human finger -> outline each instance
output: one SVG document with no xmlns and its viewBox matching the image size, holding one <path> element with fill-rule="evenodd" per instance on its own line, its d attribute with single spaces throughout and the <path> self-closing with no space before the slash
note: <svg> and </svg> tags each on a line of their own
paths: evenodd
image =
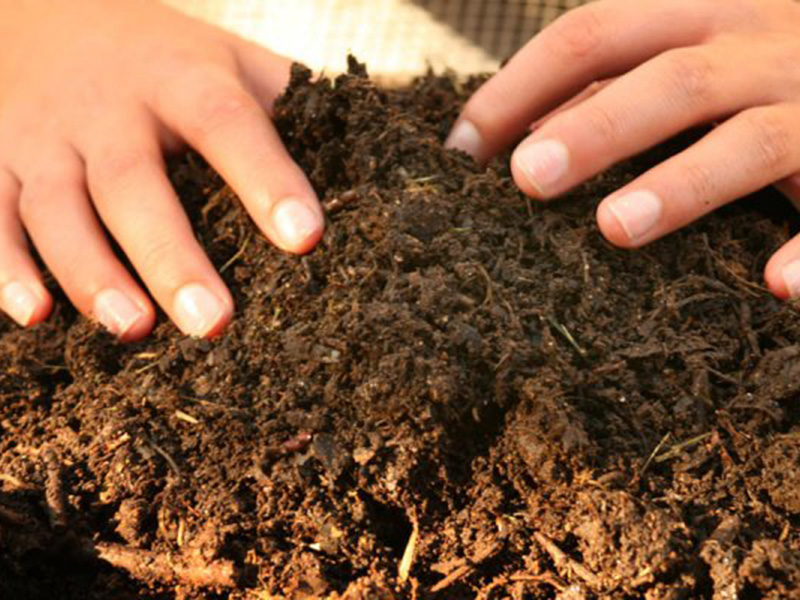
<svg viewBox="0 0 800 600">
<path fill-rule="evenodd" d="M 466 104 L 447 141 L 447 146 L 461 149 L 483 162 L 520 137 L 530 123 L 579 92 L 593 81 L 621 74 L 668 49 L 683 46 L 695 45 L 705 38 L 713 28 L 714 16 L 720 12 L 712 3 L 692 0 L 656 1 L 628 0 L 607 0 L 603 2 L 591 3 L 569 11 L 537 35 L 471 97 Z"/>
<path fill-rule="evenodd" d="M 743 111 L 717 127 L 691 147 L 655 167 L 601 202 L 597 211 L 598 224 L 604 236 L 615 245 L 629 248 L 638 247 L 680 228 L 726 203 L 787 177 L 800 167 L 800 128 L 797 117 L 800 105 L 786 103 Z"/>
<path fill-rule="evenodd" d="M 770 259 L 765 268 L 765 279 L 768 286 L 775 295 L 782 298 L 800 298 L 800 235 L 797 235 L 781 247 Z M 777 183 L 776 187 L 800 210 L 800 171 Z"/>
<path fill-rule="evenodd" d="M 517 147 L 511 161 L 515 181 L 526 194 L 541 198 L 550 198 L 560 194 L 618 162 L 655 145 L 690 127 L 735 113 L 745 108 L 778 100 L 785 74 L 766 59 L 773 53 L 768 48 L 750 46 L 743 53 L 723 43 L 668 51 L 636 68 L 578 105 L 551 118 Z"/>
<path fill-rule="evenodd" d="M 166 175 L 162 157 L 154 135 L 148 135 L 153 127 L 143 120 L 132 119 L 127 126 L 124 122 L 109 122 L 103 127 L 115 133 L 111 137 L 113 144 L 105 143 L 91 147 L 86 155 L 88 182 L 97 211 L 105 225 L 128 257 L 154 298 L 184 334 L 200 337 L 217 335 L 230 320 L 233 313 L 232 297 L 196 239 L 188 219 Z"/>
<path fill-rule="evenodd" d="M 292 61 L 250 41 L 239 38 L 235 38 L 235 50 L 242 79 L 249 90 L 268 114 L 272 114 L 272 106 L 275 100 L 284 90 L 289 82 Z"/>
<path fill-rule="evenodd" d="M 303 173 L 287 153 L 276 131 L 258 102 L 231 74 L 219 68 L 198 67 L 177 78 L 159 93 L 154 104 L 155 113 L 168 126 L 204 155 L 238 194 L 255 222 L 274 243 L 284 250 L 299 253 L 309 252 L 322 236 L 324 217 L 313 189 Z"/>
<path fill-rule="evenodd" d="M 21 223 L 18 210 L 20 187 L 16 178 L 6 169 L 0 167 L 0 308 L 22 326 L 29 326 L 44 320 L 50 312 L 52 305 L 52 299 L 42 283 L 41 275 L 31 256 Z"/>
<path fill-rule="evenodd" d="M 610 84 L 618 78 L 613 77 L 602 80 L 593 82 L 576 95 L 532 123 L 527 129 L 531 132 L 537 130 L 554 117 L 576 106 L 593 97 L 599 92 L 604 89 Z"/>
<path fill-rule="evenodd" d="M 83 163 L 71 148 L 44 150 L 40 157 L 41 162 L 24 179 L 20 200 L 20 214 L 26 230 L 42 258 L 75 307 L 86 315 L 97 320 L 113 334 L 125 341 L 137 340 L 150 332 L 156 315 L 147 295 L 142 291 L 114 254 L 92 208 L 86 191 Z"/>
</svg>

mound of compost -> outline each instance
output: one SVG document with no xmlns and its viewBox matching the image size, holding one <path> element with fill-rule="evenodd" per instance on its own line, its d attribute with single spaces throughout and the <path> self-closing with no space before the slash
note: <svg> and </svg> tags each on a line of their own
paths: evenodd
<svg viewBox="0 0 800 600">
<path fill-rule="evenodd" d="M 135 345 L 121 345 L 60 301 L 51 320 L 29 331 L 0 321 L 0 597 L 5 598 L 514 598 L 578 600 L 596 598 L 783 598 L 800 596 L 800 322 L 796 308 L 773 298 L 760 283 L 765 260 L 789 235 L 788 218 L 769 193 L 724 210 L 639 252 L 614 250 L 599 235 L 593 217 L 597 201 L 680 146 L 676 141 L 613 170 L 556 203 L 530 203 L 515 189 L 504 158 L 484 167 L 441 145 L 463 101 L 479 82 L 429 76 L 402 90 L 377 89 L 353 59 L 350 72 L 331 83 L 296 65 L 289 89 L 276 105 L 274 118 L 286 144 L 324 200 L 329 228 L 319 247 L 303 258 L 276 251 L 259 234 L 231 190 L 194 154 L 176 161 L 171 173 L 202 242 L 233 292 L 239 312 L 224 335 L 212 341 L 186 339 L 163 317 L 151 338 Z"/>
</svg>

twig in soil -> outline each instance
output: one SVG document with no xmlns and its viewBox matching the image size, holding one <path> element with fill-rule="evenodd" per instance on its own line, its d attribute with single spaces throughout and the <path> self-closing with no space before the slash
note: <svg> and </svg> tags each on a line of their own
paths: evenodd
<svg viewBox="0 0 800 600">
<path fill-rule="evenodd" d="M 47 363 L 40 361 L 35 358 L 30 359 L 35 363 L 42 368 L 51 370 L 52 371 L 69 371 L 69 369 L 66 365 L 52 364 Z"/>
<path fill-rule="evenodd" d="M 408 580 L 409 574 L 416 556 L 416 547 L 419 536 L 419 529 L 417 523 L 414 521 L 412 532 L 406 546 L 398 568 L 398 574 L 399 580 L 403 583 Z"/>
<path fill-rule="evenodd" d="M 493 299 L 493 289 L 494 285 L 489 274 L 483 265 L 478 264 L 477 268 L 485 280 L 486 284 L 486 294 L 484 299 L 482 305 L 490 304 Z"/>
<path fill-rule="evenodd" d="M 737 380 L 732 377 L 712 368 L 713 367 L 706 366 L 705 369 L 710 373 L 714 375 L 720 379 L 726 382 L 736 386 L 741 386 L 741 381 Z"/>
<path fill-rule="evenodd" d="M 177 479 L 177 483 L 181 484 L 182 478 L 182 474 L 177 464 L 171 456 L 162 448 L 154 442 L 152 440 L 148 440 L 148 442 L 153 449 L 160 455 L 162 456 L 176 475 Z"/>
<path fill-rule="evenodd" d="M 535 223 L 535 216 L 533 212 L 532 202 L 531 202 L 530 198 L 526 196 L 525 200 L 526 202 L 526 207 L 529 220 L 531 224 Z"/>
<path fill-rule="evenodd" d="M 202 219 L 205 224 L 208 224 L 208 215 L 216 206 L 220 204 L 225 194 L 230 191 L 229 185 L 224 185 L 212 195 L 201 210 Z"/>
<path fill-rule="evenodd" d="M 425 176 L 407 180 L 406 191 L 410 193 L 428 193 L 433 191 L 437 188 L 432 184 L 440 177 L 437 175 L 433 175 L 429 176 Z"/>
<path fill-rule="evenodd" d="M 584 360 L 588 354 L 586 350 L 580 346 L 567 328 L 556 320 L 552 315 L 547 315 L 546 318 L 550 325 L 554 327 L 576 351 Z"/>
<path fill-rule="evenodd" d="M 238 574 L 236 566 L 232 561 L 222 560 L 203 562 L 196 560 L 189 560 L 183 557 L 129 547 L 118 544 L 100 542 L 84 548 L 86 554 L 105 561 L 115 567 L 123 569 L 134 577 L 143 581 L 151 581 L 155 580 L 166 583 L 180 583 L 200 587 L 233 587 L 237 585 Z"/>
<path fill-rule="evenodd" d="M 28 489 L 31 487 L 12 475 L 4 473 L 0 473 L 0 482 L 4 482 L 10 485 L 14 489 L 19 490 Z"/>
<path fill-rule="evenodd" d="M 45 448 L 43 455 L 45 470 L 45 497 L 48 517 L 51 527 L 55 529 L 62 529 L 66 527 L 68 522 L 67 515 L 67 506 L 63 484 L 63 473 L 61 461 L 56 452 L 51 448 Z"/>
<path fill-rule="evenodd" d="M 582 270 L 584 283 L 588 286 L 591 282 L 591 268 L 585 252 L 581 250 Z"/>
<path fill-rule="evenodd" d="M 528 575 L 522 574 L 509 576 L 512 582 L 539 582 L 547 584 L 553 587 L 560 592 L 564 591 L 569 586 L 551 573 L 545 573 L 541 575 Z"/>
<path fill-rule="evenodd" d="M 445 589 L 461 579 L 469 575 L 474 569 L 473 565 L 469 564 L 464 564 L 456 569 L 429 589 L 429 593 L 436 593 Z"/>
<path fill-rule="evenodd" d="M 304 285 L 312 285 L 315 278 L 314 275 L 313 268 L 310 261 L 307 256 L 301 257 L 301 265 L 302 265 L 305 277 Z"/>
<path fill-rule="evenodd" d="M 107 443 L 105 450 L 110 453 L 115 451 L 121 446 L 131 440 L 130 434 L 126 432 L 122 433 L 118 438 Z"/>
<path fill-rule="evenodd" d="M 187 558 L 183 556 L 134 548 L 115 543 L 97 542 L 85 539 L 64 538 L 57 533 L 43 548 L 47 552 L 53 552 L 63 559 L 65 555 L 79 561 L 91 561 L 102 560 L 117 568 L 125 570 L 133 577 L 148 583 L 155 581 L 188 585 L 199 587 L 237 587 L 240 573 L 235 563 L 228 560 L 219 560 L 207 562 L 199 558 Z M 36 535 L 41 526 L 26 515 L 4 506 L 0 504 L 0 524 L 5 523 L 29 534 Z"/>
<path fill-rule="evenodd" d="M 672 446 L 664 453 L 655 457 L 655 462 L 659 463 L 664 462 L 679 455 L 682 451 L 703 441 L 711 437 L 713 432 L 708 432 L 689 439 L 681 443 Z"/>
<path fill-rule="evenodd" d="M 243 256 L 250 241 L 253 234 L 248 234 L 241 246 L 237 251 L 224 265 L 220 267 L 219 272 L 221 275 L 234 264 L 237 260 Z"/>
<path fill-rule="evenodd" d="M 179 518 L 178 529 L 176 537 L 176 542 L 179 548 L 182 548 L 184 544 L 185 538 L 186 523 L 184 518 Z"/>
<path fill-rule="evenodd" d="M 703 302 L 710 300 L 713 300 L 721 298 L 726 298 L 726 296 L 717 292 L 702 292 L 690 296 L 682 300 L 675 303 L 673 308 L 677 311 L 694 303 Z"/>
<path fill-rule="evenodd" d="M 200 398 L 183 395 L 179 397 L 184 400 L 205 406 L 210 408 L 214 408 L 222 411 L 226 411 L 240 413 L 246 412 L 245 409 L 233 406 L 229 406 L 216 402 Z"/>
<path fill-rule="evenodd" d="M 752 310 L 749 303 L 743 299 L 739 304 L 739 316 L 740 326 L 754 356 L 758 357 L 762 357 L 762 352 L 758 338 L 753 328 L 753 321 Z"/>
<path fill-rule="evenodd" d="M 201 423 L 198 419 L 185 412 L 180 410 L 176 410 L 174 414 L 175 417 L 188 423 L 193 425 L 197 425 Z"/>
<path fill-rule="evenodd" d="M 489 598 L 492 591 L 497 588 L 506 586 L 510 583 L 537 583 L 549 585 L 554 588 L 558 593 L 562 593 L 567 589 L 567 585 L 557 577 L 551 573 L 545 573 L 540 575 L 518 574 L 510 575 L 499 575 L 491 582 L 479 591 L 478 598 Z"/>
<path fill-rule="evenodd" d="M 649 456 L 640 470 L 639 473 L 640 476 L 644 474 L 647 469 L 661 449 L 664 446 L 671 436 L 670 432 L 666 433 L 660 441 L 653 450 Z"/>
<path fill-rule="evenodd" d="M 134 371 L 134 375 L 139 375 L 154 368 L 158 366 L 158 362 L 157 361 L 148 364 Z"/>
<path fill-rule="evenodd" d="M 418 184 L 422 184 L 431 182 L 439 179 L 440 175 L 428 175 L 430 176 L 425 176 L 414 178 L 407 180 L 411 183 Z"/>
<path fill-rule="evenodd" d="M 539 532 L 534 532 L 535 539 L 550 556 L 557 568 L 561 568 L 573 573 L 579 577 L 591 586 L 596 587 L 599 583 L 598 578 L 595 574 L 578 562 L 567 555 L 551 540 Z"/>
<path fill-rule="evenodd" d="M 433 567 L 434 570 L 443 574 L 448 573 L 445 577 L 431 588 L 430 592 L 434 593 L 443 590 L 461 579 L 470 575 L 475 569 L 479 565 L 489 558 L 495 555 L 500 550 L 502 543 L 496 540 L 487 543 L 471 558 L 469 562 L 464 558 L 459 559 L 442 564 Z M 523 513 L 516 513 L 507 517 L 511 518 L 524 515 Z M 440 568 L 443 566 L 447 567 L 444 569 Z"/>
<path fill-rule="evenodd" d="M 769 293 L 769 290 L 753 282 L 747 280 L 742 277 L 726 264 L 726 263 L 718 253 L 712 251 L 711 254 L 719 265 L 732 277 L 741 285 L 743 286 L 742 291 L 747 293 L 753 297 L 761 297 Z M 753 290 L 754 290 L 760 293 L 754 293 Z"/>
<path fill-rule="evenodd" d="M 513 351 L 509 350 L 502 355 L 500 359 L 494 367 L 494 372 L 497 373 L 502 366 L 510 359 L 511 359 L 513 355 Z"/>
<path fill-rule="evenodd" d="M 510 302 L 503 298 L 502 302 L 508 311 L 512 324 L 514 327 L 524 334 L 524 331 L 521 324 L 517 314 Z"/>
</svg>

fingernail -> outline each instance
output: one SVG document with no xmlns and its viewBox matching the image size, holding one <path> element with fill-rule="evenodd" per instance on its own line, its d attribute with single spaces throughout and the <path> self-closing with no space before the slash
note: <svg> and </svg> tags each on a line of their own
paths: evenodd
<svg viewBox="0 0 800 600">
<path fill-rule="evenodd" d="M 6 284 L 2 290 L 2 304 L 5 311 L 18 323 L 23 326 L 29 325 L 34 314 L 41 301 L 40 297 L 36 294 L 26 285 L 16 281 L 13 281 Z"/>
<path fill-rule="evenodd" d="M 631 242 L 636 241 L 647 235 L 660 220 L 663 208 L 661 199 L 654 193 L 644 190 L 640 190 L 609 200 L 608 208 L 625 232 Z"/>
<path fill-rule="evenodd" d="M 569 153 L 567 148 L 561 141 L 549 139 L 521 145 L 515 152 L 513 158 L 517 166 L 539 194 L 544 194 L 567 173 L 569 160 Z"/>
<path fill-rule="evenodd" d="M 94 300 L 93 313 L 96 319 L 111 333 L 122 338 L 144 315 L 143 311 L 129 298 L 123 293 L 115 289 L 105 289 L 97 294 Z"/>
<path fill-rule="evenodd" d="M 309 238 L 317 234 L 322 226 L 320 216 L 307 206 L 306 202 L 293 198 L 288 198 L 280 201 L 273 210 L 273 222 L 284 245 L 289 249 L 296 248 L 305 244 Z"/>
<path fill-rule="evenodd" d="M 470 155 L 476 160 L 482 160 L 484 143 L 481 135 L 473 123 L 465 119 L 458 122 L 451 131 L 445 143 L 445 148 L 460 150 Z"/>
<path fill-rule="evenodd" d="M 205 336 L 217 325 L 224 314 L 225 308 L 221 300 L 212 292 L 200 284 L 192 283 L 184 286 L 177 291 L 174 301 L 174 309 L 176 324 L 185 334 L 198 337 Z"/>
<path fill-rule="evenodd" d="M 781 273 L 791 298 L 796 298 L 800 297 L 800 260 L 797 260 L 784 266 Z"/>
</svg>

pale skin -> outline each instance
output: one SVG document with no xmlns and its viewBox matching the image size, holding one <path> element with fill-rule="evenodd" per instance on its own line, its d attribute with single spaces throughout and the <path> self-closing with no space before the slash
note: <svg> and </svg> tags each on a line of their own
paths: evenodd
<svg viewBox="0 0 800 600">
<path fill-rule="evenodd" d="M 716 124 L 713 130 L 693 146 L 650 170 L 602 201 L 596 213 L 600 231 L 611 243 L 624 248 L 638 248 L 684 226 L 723 205 L 773 183 L 800 206 L 800 4 L 791 0 L 601 0 L 567 13 L 533 39 L 469 100 L 447 143 L 469 153 L 482 162 L 532 130 L 512 153 L 511 165 L 514 179 L 524 193 L 539 200 L 551 200 L 614 164 L 695 125 Z M 800 297 L 800 235 L 789 241 L 772 256 L 764 273 L 769 290 L 781 298 Z"/>
<path fill-rule="evenodd" d="M 273 100 L 287 84 L 291 61 L 232 35 L 189 18 L 151 0 L 0 0 L 0 206 L 0 307 L 25 327 L 44 320 L 53 304 L 27 246 L 30 240 L 75 307 L 125 341 L 140 339 L 152 329 L 155 319 L 154 301 L 189 336 L 214 336 L 230 321 L 234 309 L 232 297 L 195 238 L 187 218 L 165 174 L 163 155 L 188 144 L 200 151 L 238 193 L 257 226 L 281 249 L 298 253 L 308 252 L 322 236 L 324 219 L 313 188 L 285 150 L 268 116 Z M 140 285 L 114 255 L 107 236 L 114 237 L 145 285 Z"/>
<path fill-rule="evenodd" d="M 213 336 L 221 332 L 235 311 L 229 292 L 200 247 L 164 171 L 164 155 L 189 145 L 200 151 L 238 193 L 257 226 L 281 249 L 299 254 L 311 250 L 323 234 L 324 220 L 314 190 L 284 149 L 269 119 L 272 103 L 288 81 L 289 60 L 148 0 L 0 0 L 0 233 L 0 308 L 22 325 L 34 325 L 47 317 L 53 303 L 28 248 L 32 244 L 76 308 L 126 342 L 142 338 L 154 327 L 156 303 L 186 335 Z M 696 124 L 718 124 L 704 139 L 604 199 L 596 213 L 601 233 L 616 246 L 638 248 L 745 194 L 775 182 L 790 197 L 800 201 L 800 5 L 789 0 L 602 0 L 570 12 L 537 36 L 469 100 L 447 143 L 485 161 L 533 129 L 512 154 L 512 172 L 521 190 L 535 198 L 549 201 L 613 164 Z M 770 260 L 764 276 L 769 287 L 779 297 L 800 296 L 800 237 L 790 240 Z M 140 277 L 141 285 L 114 256 L 108 237 L 117 242 Z"/>
</svg>

